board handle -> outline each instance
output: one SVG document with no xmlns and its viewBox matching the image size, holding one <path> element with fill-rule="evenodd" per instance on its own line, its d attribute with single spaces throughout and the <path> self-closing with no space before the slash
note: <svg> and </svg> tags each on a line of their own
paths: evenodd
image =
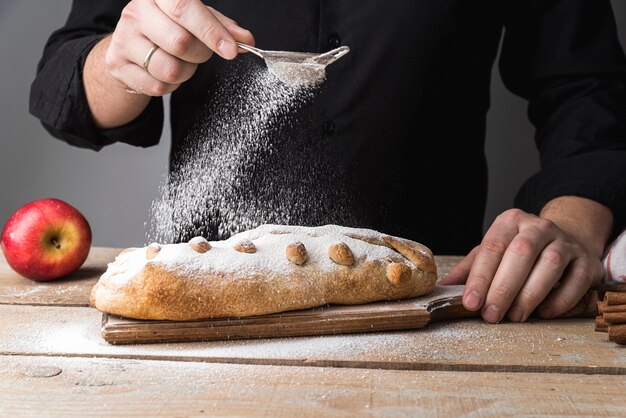
<svg viewBox="0 0 626 418">
<path fill-rule="evenodd" d="M 458 295 L 434 301 L 427 307 L 430 314 L 430 322 L 445 320 L 480 316 L 480 311 L 468 311 L 462 304 L 462 295 Z M 573 308 L 561 315 L 555 318 L 594 318 L 598 315 L 597 304 L 599 297 L 599 290 L 593 289 L 588 291 L 580 301 Z M 538 317 L 538 313 L 534 312 L 530 317 Z"/>
<path fill-rule="evenodd" d="M 430 322 L 453 319 L 469 317 L 480 317 L 480 311 L 470 311 L 465 308 L 462 303 L 462 295 L 450 296 L 452 297 L 433 301 L 428 307 L 428 311 L 430 315 Z"/>
</svg>

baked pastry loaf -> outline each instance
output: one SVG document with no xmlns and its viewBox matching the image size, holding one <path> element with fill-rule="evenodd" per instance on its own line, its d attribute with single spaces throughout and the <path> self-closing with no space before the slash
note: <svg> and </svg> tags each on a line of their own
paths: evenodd
<svg viewBox="0 0 626 418">
<path fill-rule="evenodd" d="M 91 291 L 91 304 L 101 311 L 129 318 L 161 320 L 189 320 L 220 317 L 243 317 L 316 307 L 328 304 L 361 304 L 375 301 L 404 299 L 423 295 L 434 289 L 437 277 L 436 265 L 431 251 L 419 243 L 370 230 L 330 225 L 315 227 L 289 226 L 269 224 L 231 236 L 228 240 L 210 242 L 198 236 L 188 243 L 161 245 L 155 243 L 143 248 L 129 248 L 120 253 L 109 266 Z"/>
</svg>

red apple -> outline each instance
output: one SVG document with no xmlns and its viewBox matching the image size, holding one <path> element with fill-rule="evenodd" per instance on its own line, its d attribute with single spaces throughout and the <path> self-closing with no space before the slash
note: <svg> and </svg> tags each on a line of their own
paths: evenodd
<svg viewBox="0 0 626 418">
<path fill-rule="evenodd" d="M 34 280 L 51 280 L 65 276 L 77 270 L 84 263 L 90 250 L 92 237 L 90 225 L 84 216 L 73 206 L 61 200 L 53 198 L 38 199 L 26 204 L 17 210 L 7 221 L 3 229 L 0 246 L 10 267 L 22 276 Z"/>
</svg>

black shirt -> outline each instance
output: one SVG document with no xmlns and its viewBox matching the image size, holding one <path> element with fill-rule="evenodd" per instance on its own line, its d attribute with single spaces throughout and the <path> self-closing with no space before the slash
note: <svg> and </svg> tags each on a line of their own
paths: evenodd
<svg viewBox="0 0 626 418">
<path fill-rule="evenodd" d="M 523 0 L 511 1 L 421 0 L 417 1 L 351 0 L 331 1 L 309 0 L 220 0 L 206 2 L 254 33 L 257 45 L 264 49 L 321 52 L 346 44 L 351 52 L 327 68 L 327 79 L 307 108 L 307 129 L 293 140 L 316 143 L 315 152 L 328 157 L 328 167 L 342 174 L 342 192 L 350 201 L 348 211 L 312 197 L 298 216 L 289 218 L 289 222 L 304 224 L 336 223 L 371 228 L 423 242 L 438 254 L 463 254 L 480 242 L 487 189 L 487 169 L 484 144 L 491 72 L 499 47 L 502 43 L 499 65 L 505 85 L 513 92 L 529 101 L 528 116 L 537 129 L 535 138 L 540 154 L 541 170 L 525 182 L 514 201 L 516 206 L 536 214 L 549 200 L 565 194 L 590 198 L 611 207 L 616 218 L 616 230 L 623 228 L 626 212 L 626 61 L 617 37 L 609 0 Z M 52 34 L 45 47 L 31 91 L 30 110 L 53 135 L 73 145 L 97 150 L 116 141 L 144 147 L 158 144 L 163 122 L 162 100 L 156 97 L 141 116 L 125 127 L 98 131 L 90 116 L 81 80 L 81 69 L 91 47 L 105 34 L 113 30 L 126 0 L 75 0 L 66 25 Z M 214 56 L 171 96 L 172 168 L 184 146 L 199 106 L 219 90 L 219 76 L 235 64 Z M 307 205 L 326 205 L 325 215 L 307 219 Z M 254 59 L 250 54 L 234 61 Z"/>
</svg>

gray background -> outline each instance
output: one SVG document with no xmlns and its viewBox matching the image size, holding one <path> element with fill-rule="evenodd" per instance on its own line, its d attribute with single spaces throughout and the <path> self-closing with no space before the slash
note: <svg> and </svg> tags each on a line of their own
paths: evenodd
<svg viewBox="0 0 626 418">
<path fill-rule="evenodd" d="M 159 146 L 145 149 L 136 148 L 123 144 L 115 144 L 97 152 L 75 148 L 51 137 L 28 111 L 29 90 L 44 43 L 51 32 L 63 24 L 71 4 L 70 0 L 43 1 L 39 0 L 0 0 L 0 226 L 20 206 L 32 200 L 47 197 L 55 197 L 65 200 L 78 208 L 88 218 L 93 230 L 93 244 L 97 246 L 116 246 L 121 247 L 145 244 L 145 227 L 151 202 L 157 195 L 159 182 L 166 169 L 170 143 L 169 128 L 167 122 Z M 492 104 L 488 117 L 487 144 L 486 152 L 490 166 L 489 194 L 485 225 L 489 224 L 497 214 L 511 206 L 514 194 L 525 178 L 537 170 L 538 162 L 533 140 L 533 129 L 526 117 L 526 102 L 507 91 L 503 86 L 496 68 L 493 73 Z M 626 0 L 613 0 L 622 45 L 626 45 Z"/>
</svg>

